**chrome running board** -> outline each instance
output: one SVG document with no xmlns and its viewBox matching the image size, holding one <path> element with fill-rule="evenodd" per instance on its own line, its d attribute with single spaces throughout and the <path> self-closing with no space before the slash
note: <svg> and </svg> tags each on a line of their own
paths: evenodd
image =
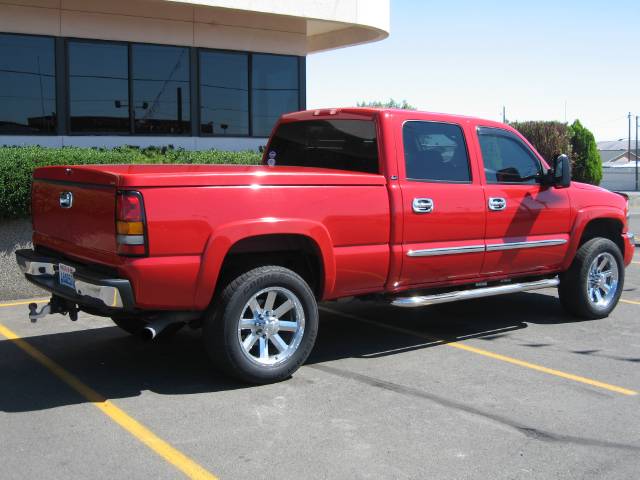
<svg viewBox="0 0 640 480">
<path fill-rule="evenodd" d="M 534 290 L 558 286 L 560 282 L 558 278 L 554 278 L 523 283 L 515 283 L 495 286 L 448 292 L 439 294 L 409 297 L 396 297 L 391 302 L 392 306 L 403 307 L 419 307 L 443 303 L 494 296 Z"/>
</svg>

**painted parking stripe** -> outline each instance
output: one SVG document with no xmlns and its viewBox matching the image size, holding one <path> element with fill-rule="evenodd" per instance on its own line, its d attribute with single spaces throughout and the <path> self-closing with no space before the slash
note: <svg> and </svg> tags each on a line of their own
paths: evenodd
<svg viewBox="0 0 640 480">
<path fill-rule="evenodd" d="M 450 342 L 432 337 L 422 333 L 400 327 L 388 325 L 384 323 L 324 307 L 318 307 L 323 311 L 328 313 L 384 328 L 393 331 L 429 340 L 436 344 L 440 344 L 480 355 L 533 370 L 566 379 L 596 387 L 624 395 L 638 395 L 637 391 L 632 390 L 580 376 L 528 362 L 504 355 L 492 352 L 454 341 Z"/>
<path fill-rule="evenodd" d="M 6 338 L 78 393 L 116 423 L 142 443 L 152 450 L 191 479 L 202 480 L 216 480 L 217 478 L 194 461 L 159 437 L 150 430 L 100 394 L 83 383 L 77 378 L 30 344 L 4 325 L 0 324 L 0 334 Z M 7 306 L 5 303 L 0 306 Z"/>
<path fill-rule="evenodd" d="M 23 305 L 27 305 L 31 303 L 39 303 L 44 302 L 49 300 L 47 299 L 34 299 L 32 300 L 21 300 L 5 303 L 0 303 L 0 307 L 6 307 Z"/>
<path fill-rule="evenodd" d="M 629 304 L 640 305 L 640 303 L 639 301 L 635 301 L 623 299 L 620 299 L 620 303 L 621 302 Z"/>
</svg>

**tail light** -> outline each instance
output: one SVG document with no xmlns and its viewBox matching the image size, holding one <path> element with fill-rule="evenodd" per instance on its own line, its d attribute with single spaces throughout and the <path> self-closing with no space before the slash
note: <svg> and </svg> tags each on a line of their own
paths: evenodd
<svg viewBox="0 0 640 480">
<path fill-rule="evenodd" d="M 119 254 L 129 256 L 145 256 L 147 252 L 146 221 L 142 195 L 138 192 L 132 191 L 122 191 L 117 193 L 116 208 L 117 252 Z"/>
</svg>

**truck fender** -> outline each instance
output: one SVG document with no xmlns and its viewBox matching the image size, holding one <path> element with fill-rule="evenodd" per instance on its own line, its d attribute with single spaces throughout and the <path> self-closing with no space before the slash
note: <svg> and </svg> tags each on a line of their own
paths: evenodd
<svg viewBox="0 0 640 480">
<path fill-rule="evenodd" d="M 291 234 L 305 236 L 315 243 L 321 255 L 324 273 L 324 281 L 323 298 L 334 289 L 336 273 L 336 267 L 333 249 L 333 244 L 328 230 L 320 223 L 304 219 L 292 218 L 270 218 L 265 218 L 244 220 L 219 226 L 212 233 L 207 241 L 201 259 L 194 304 L 199 309 L 205 309 L 211 301 L 224 260 L 231 248 L 239 241 L 251 237 L 274 234 Z"/>
<path fill-rule="evenodd" d="M 625 215 L 624 211 L 614 207 L 608 206 L 591 206 L 577 211 L 571 232 L 569 244 L 565 260 L 562 266 L 562 271 L 567 270 L 571 265 L 579 247 L 582 236 L 587 226 L 592 220 L 601 219 L 611 219 L 620 221 L 624 225 L 625 219 Z"/>
</svg>

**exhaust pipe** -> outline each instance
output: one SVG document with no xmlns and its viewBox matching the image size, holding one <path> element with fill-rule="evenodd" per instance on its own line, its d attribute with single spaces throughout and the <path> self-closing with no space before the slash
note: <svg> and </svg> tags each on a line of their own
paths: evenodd
<svg viewBox="0 0 640 480">
<path fill-rule="evenodd" d="M 142 337 L 147 340 L 153 340 L 165 330 L 169 325 L 179 324 L 185 324 L 184 320 L 178 317 L 172 316 L 163 316 L 150 322 L 142 329 L 141 334 Z"/>
</svg>

